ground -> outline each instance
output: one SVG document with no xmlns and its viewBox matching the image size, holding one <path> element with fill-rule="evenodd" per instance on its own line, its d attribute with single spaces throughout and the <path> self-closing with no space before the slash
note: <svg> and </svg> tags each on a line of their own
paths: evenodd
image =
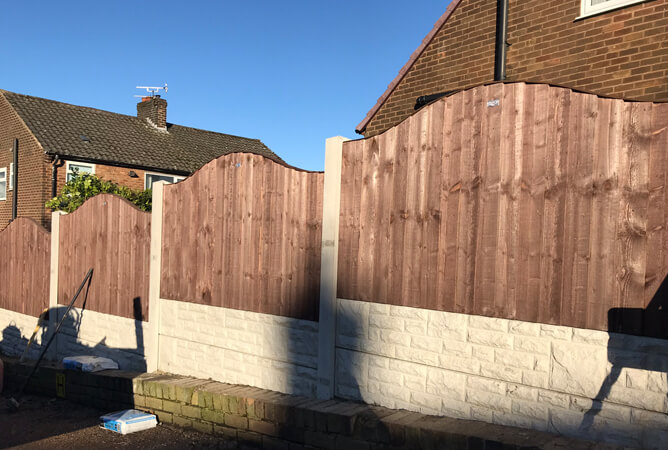
<svg viewBox="0 0 668 450">
<path fill-rule="evenodd" d="M 0 448 L 41 449 L 80 449 L 103 448 L 180 449 L 247 449 L 234 442 L 218 437 L 158 424 L 156 428 L 126 435 L 121 435 L 99 427 L 99 416 L 113 411 L 102 411 L 60 399 L 52 399 L 36 396 L 25 396 L 18 410 L 10 411 L 9 400 L 0 396 Z"/>
</svg>

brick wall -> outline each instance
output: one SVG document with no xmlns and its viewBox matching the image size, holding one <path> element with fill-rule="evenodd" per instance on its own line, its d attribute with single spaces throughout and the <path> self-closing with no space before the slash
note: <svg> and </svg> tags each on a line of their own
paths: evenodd
<svg viewBox="0 0 668 450">
<path fill-rule="evenodd" d="M 39 144 L 5 99 L 0 95 L 0 158 L 0 168 L 7 168 L 7 195 L 6 200 L 0 200 L 0 230 L 4 229 L 12 218 L 12 205 L 14 192 L 9 190 L 9 167 L 13 160 L 12 146 L 15 138 L 19 138 L 19 178 L 18 217 L 32 217 L 42 225 L 48 227 L 49 223 L 49 215 L 44 206 L 46 195 L 50 187 L 50 166 L 47 158 Z"/>
<path fill-rule="evenodd" d="M 111 166 L 99 164 L 95 164 L 95 175 L 103 179 L 115 182 L 120 185 L 126 186 L 133 189 L 144 189 L 144 181 L 146 171 L 132 168 Z M 65 163 L 63 166 L 58 169 L 57 178 L 58 191 L 59 193 L 66 182 L 67 167 Z M 137 177 L 131 177 L 128 175 L 130 171 L 134 171 L 137 175 Z"/>
<path fill-rule="evenodd" d="M 668 343 L 663 340 L 635 337 L 597 331 L 346 300 L 338 300 L 337 320 L 336 381 L 336 396 L 387 407 L 533 429 L 633 446 L 648 446 L 668 439 L 668 384 L 665 373 L 668 369 Z"/>
<path fill-rule="evenodd" d="M 668 0 L 652 0 L 574 22 L 580 13 L 580 1 L 547 0 L 542 2 L 523 0 L 510 0 L 508 30 L 507 80 L 512 81 L 531 81 L 561 85 L 602 95 L 649 101 L 668 100 L 668 48 L 664 45 L 668 29 Z M 400 122 L 413 112 L 416 98 L 423 95 L 464 88 L 494 80 L 494 59 L 496 2 L 485 0 L 463 0 L 386 101 L 367 125 L 364 136 L 373 136 Z"/>
</svg>

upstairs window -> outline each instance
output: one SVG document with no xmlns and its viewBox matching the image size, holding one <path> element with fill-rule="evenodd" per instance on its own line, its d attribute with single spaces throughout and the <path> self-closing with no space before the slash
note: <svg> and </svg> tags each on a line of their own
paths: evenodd
<svg viewBox="0 0 668 450">
<path fill-rule="evenodd" d="M 14 178 L 15 174 L 14 167 L 14 163 L 10 163 L 9 170 L 9 182 L 7 188 L 9 191 L 13 190 L 14 186 Z"/>
<path fill-rule="evenodd" d="M 5 168 L 0 168 L 0 200 L 6 200 L 7 182 L 7 169 Z"/>
<path fill-rule="evenodd" d="M 160 181 L 165 181 L 170 184 L 175 183 L 184 179 L 185 177 L 173 175 L 168 175 L 156 173 L 152 173 L 146 172 L 145 175 L 145 189 L 151 189 L 153 184 L 154 183 Z"/>
<path fill-rule="evenodd" d="M 95 165 L 91 164 L 75 162 L 69 162 L 68 160 L 66 171 L 67 175 L 66 180 L 68 182 L 73 178 L 75 171 L 81 174 L 87 173 L 91 174 L 95 174 Z"/>
<path fill-rule="evenodd" d="M 629 5 L 642 2 L 647 0 L 582 0 L 581 13 L 581 17 L 593 15 L 603 12 Z"/>
</svg>

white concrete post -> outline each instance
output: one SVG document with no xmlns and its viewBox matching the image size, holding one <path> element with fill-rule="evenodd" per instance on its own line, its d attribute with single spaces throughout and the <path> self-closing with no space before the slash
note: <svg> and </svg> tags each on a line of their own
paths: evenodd
<svg viewBox="0 0 668 450">
<path fill-rule="evenodd" d="M 337 278 L 338 256 L 338 243 L 341 185 L 342 147 L 347 138 L 339 136 L 326 139 L 325 172 L 324 181 L 321 269 L 319 324 L 318 369 L 317 398 L 328 399 L 333 398 L 335 385 L 335 344 Z"/>
<path fill-rule="evenodd" d="M 49 333 L 53 332 L 57 324 L 58 318 L 56 314 L 58 302 L 59 272 L 59 253 L 60 217 L 66 213 L 60 211 L 54 211 L 51 215 L 50 273 L 49 302 Z M 58 339 L 56 335 L 55 339 L 47 353 L 48 358 L 56 359 L 58 355 Z M 48 334 L 47 339 L 51 336 Z"/>
<path fill-rule="evenodd" d="M 153 372 L 158 370 L 159 360 L 159 342 L 160 308 L 161 264 L 162 238 L 163 204 L 163 196 L 165 181 L 159 181 L 152 184 L 151 240 L 150 249 L 149 311 L 148 330 L 148 336 L 145 337 L 144 348 L 147 368 L 147 372 Z"/>
</svg>

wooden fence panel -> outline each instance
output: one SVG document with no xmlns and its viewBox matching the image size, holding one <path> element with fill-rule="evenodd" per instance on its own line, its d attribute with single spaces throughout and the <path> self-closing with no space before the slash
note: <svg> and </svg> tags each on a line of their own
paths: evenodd
<svg viewBox="0 0 668 450">
<path fill-rule="evenodd" d="M 310 320 L 318 320 L 322 219 L 323 173 L 301 171 L 282 165 L 258 155 L 235 153 L 223 156 L 205 166 L 185 181 L 165 187 L 164 196 L 161 283 L 161 298 L 171 299 Z"/>
<path fill-rule="evenodd" d="M 668 304 L 668 245 L 666 191 L 668 139 L 668 104 L 641 103 L 601 98 L 556 87 L 516 83 L 481 86 L 437 101 L 381 135 L 343 144 L 338 296 L 344 298 L 603 330 L 615 330 L 668 337 Z M 607 323 L 612 314 L 623 314 L 614 324 Z"/>
<path fill-rule="evenodd" d="M 58 304 L 68 304 L 87 272 L 92 267 L 94 271 L 86 301 L 86 309 L 128 318 L 148 320 L 148 301 L 151 224 L 151 214 L 140 210 L 126 200 L 114 195 L 102 194 L 88 200 L 75 212 L 60 217 Z M 82 307 L 84 300 L 85 289 L 75 306 Z M 136 305 L 141 305 L 141 318 L 135 310 Z"/>
<path fill-rule="evenodd" d="M 48 231 L 31 219 L 27 218 L 19 218 L 9 224 L 0 234 L 0 308 L 9 310 L 37 317 L 49 304 L 50 247 L 51 236 Z"/>
</svg>

